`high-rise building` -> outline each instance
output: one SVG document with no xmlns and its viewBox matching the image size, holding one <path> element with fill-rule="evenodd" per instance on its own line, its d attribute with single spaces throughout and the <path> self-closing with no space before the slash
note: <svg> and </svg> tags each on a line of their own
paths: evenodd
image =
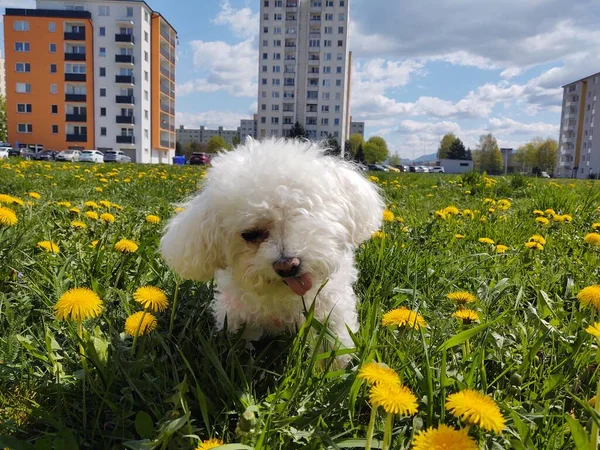
<svg viewBox="0 0 600 450">
<path fill-rule="evenodd" d="M 261 0 L 260 13 L 260 36 L 258 114 L 257 130 L 259 139 L 270 136 L 286 136 L 296 121 L 303 125 L 309 137 L 318 141 L 333 135 L 342 145 L 349 135 L 349 81 L 351 68 L 348 46 L 349 0 Z"/>
<path fill-rule="evenodd" d="M 9 140 L 12 145 L 60 150 L 75 149 L 122 150 L 135 161 L 145 163 L 170 163 L 175 151 L 175 72 L 176 32 L 161 14 L 152 10 L 146 2 L 139 0 L 37 0 L 37 9 L 6 9 L 4 22 Z"/>
<path fill-rule="evenodd" d="M 350 134 L 358 134 L 362 136 L 364 139 L 365 126 L 365 122 L 357 122 L 351 121 L 351 129 Z"/>
<path fill-rule="evenodd" d="M 5 69 L 5 60 L 0 54 L 0 95 L 4 97 L 6 97 L 6 90 Z"/>
<path fill-rule="evenodd" d="M 594 124 L 596 108 L 597 94 L 600 94 L 600 72 L 593 75 L 563 86 L 563 98 L 559 144 L 559 154 L 556 175 L 560 177 L 586 178 L 593 177 L 598 178 L 600 174 L 600 133 L 594 138 Z"/>
<path fill-rule="evenodd" d="M 257 123 L 258 119 L 256 113 L 252 119 L 241 119 L 240 123 L 240 127 L 238 129 L 241 143 L 245 142 L 247 137 L 251 137 L 255 139 L 257 138 Z"/>
</svg>

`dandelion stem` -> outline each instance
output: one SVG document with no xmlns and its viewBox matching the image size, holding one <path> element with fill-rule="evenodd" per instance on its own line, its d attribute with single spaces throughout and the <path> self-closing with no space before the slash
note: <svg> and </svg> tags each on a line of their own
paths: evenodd
<svg viewBox="0 0 600 450">
<path fill-rule="evenodd" d="M 174 319 L 178 298 L 179 288 L 180 284 L 180 280 L 177 276 L 176 282 L 173 301 L 172 309 L 170 318 L 169 329 L 169 335 L 173 334 L 172 333 L 173 328 L 174 324 Z"/>
<path fill-rule="evenodd" d="M 85 357 L 85 350 L 83 344 L 83 325 L 81 320 L 77 322 L 77 333 L 79 341 L 79 347 L 83 370 L 82 389 L 82 402 L 83 412 L 82 416 L 84 433 L 87 428 L 86 391 L 87 365 Z"/>
<path fill-rule="evenodd" d="M 391 447 L 392 434 L 393 414 L 389 413 L 387 415 L 384 434 L 382 450 L 387 450 Z"/>
<path fill-rule="evenodd" d="M 372 407 L 371 410 L 370 418 L 367 430 L 365 450 L 371 450 L 374 431 L 375 422 L 377 414 L 377 407 Z"/>
</svg>

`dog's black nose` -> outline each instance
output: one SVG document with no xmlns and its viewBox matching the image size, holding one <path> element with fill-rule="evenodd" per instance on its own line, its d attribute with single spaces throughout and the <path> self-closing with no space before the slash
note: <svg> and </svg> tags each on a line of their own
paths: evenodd
<svg viewBox="0 0 600 450">
<path fill-rule="evenodd" d="M 283 257 L 274 263 L 273 262 L 273 267 L 276 273 L 283 278 L 288 278 L 293 277 L 297 275 L 300 267 L 300 260 L 295 257 Z"/>
</svg>

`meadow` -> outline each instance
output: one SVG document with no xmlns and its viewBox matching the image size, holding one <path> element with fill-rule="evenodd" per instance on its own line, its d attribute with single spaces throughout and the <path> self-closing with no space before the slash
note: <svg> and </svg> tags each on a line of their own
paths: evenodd
<svg viewBox="0 0 600 450">
<path fill-rule="evenodd" d="M 336 365 L 336 352 L 320 353 L 319 341 L 334 339 L 308 308 L 306 324 L 293 336 L 268 337 L 250 346 L 239 336 L 215 331 L 208 308 L 214 286 L 179 280 L 162 262 L 157 249 L 163 225 L 178 211 L 179 203 L 199 188 L 204 170 L 197 167 L 61 164 L 12 160 L 0 163 L 0 449 L 209 449 L 225 443 L 222 449 L 337 449 L 341 448 L 440 449 L 593 449 L 600 417 L 594 410 L 600 372 L 600 325 L 593 327 L 600 303 L 599 272 L 600 184 L 591 181 L 539 180 L 517 176 L 487 178 L 481 175 L 377 174 L 370 179 L 382 187 L 388 203 L 383 229 L 358 250 L 360 321 L 352 363 L 347 369 Z"/>
</svg>

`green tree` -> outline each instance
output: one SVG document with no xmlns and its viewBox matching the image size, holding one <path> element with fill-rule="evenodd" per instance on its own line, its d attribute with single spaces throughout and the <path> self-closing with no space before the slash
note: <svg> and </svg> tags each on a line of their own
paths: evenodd
<svg viewBox="0 0 600 450">
<path fill-rule="evenodd" d="M 459 138 L 455 138 L 451 144 L 445 157 L 445 158 L 455 160 L 465 160 L 469 159 L 467 153 L 467 151 L 463 143 Z"/>
<path fill-rule="evenodd" d="M 4 96 L 0 96 L 0 142 L 7 142 L 8 140 L 7 112 L 6 109 L 6 99 Z"/>
<path fill-rule="evenodd" d="M 228 145 L 221 135 L 216 135 L 212 137 L 211 138 L 208 142 L 207 152 L 210 153 L 216 153 L 223 150 L 229 150 L 230 147 Z"/>
<path fill-rule="evenodd" d="M 362 135 L 360 134 L 353 134 L 349 136 L 350 149 L 352 156 L 355 156 L 360 146 L 364 143 L 364 139 Z"/>
<path fill-rule="evenodd" d="M 556 140 L 548 138 L 544 140 L 536 140 L 537 154 L 537 166 L 540 171 L 544 171 L 552 173 L 557 164 L 558 160 L 558 144 Z"/>
<path fill-rule="evenodd" d="M 190 151 L 193 152 L 201 152 L 201 146 L 199 142 L 193 141 L 190 145 Z"/>
<path fill-rule="evenodd" d="M 241 139 L 239 135 L 239 133 L 232 138 L 232 146 L 234 147 L 240 144 L 241 143 Z"/>
<path fill-rule="evenodd" d="M 480 171 L 485 171 L 492 174 L 501 172 L 503 165 L 503 160 L 502 155 L 496 140 L 490 132 L 489 134 L 480 136 L 480 138 L 477 150 L 473 153 L 473 158 L 476 169 Z"/>
<path fill-rule="evenodd" d="M 360 144 L 357 151 L 355 157 L 354 155 L 354 160 L 359 163 L 364 163 L 365 161 L 365 157 L 364 153 L 363 144 Z"/>
<path fill-rule="evenodd" d="M 297 121 L 296 122 L 290 130 L 290 132 L 288 136 L 288 138 L 293 139 L 299 139 L 308 138 L 308 136 L 304 127 Z"/>
<path fill-rule="evenodd" d="M 335 138 L 331 135 L 330 134 L 326 142 L 327 150 L 326 154 L 330 155 L 339 156 L 341 155 L 341 147 L 336 138 Z"/>
<path fill-rule="evenodd" d="M 176 143 L 175 152 L 175 154 L 178 156 L 183 154 L 183 149 L 181 144 L 178 140 Z"/>
<path fill-rule="evenodd" d="M 387 158 L 389 153 L 386 142 L 383 138 L 375 136 L 371 138 L 362 146 L 364 154 L 365 160 L 368 164 L 373 164 L 379 162 L 383 162 Z"/>
<path fill-rule="evenodd" d="M 388 163 L 392 166 L 396 166 L 401 164 L 401 160 L 400 156 L 396 153 L 388 157 Z"/>
<path fill-rule="evenodd" d="M 531 172 L 536 165 L 536 149 L 532 142 L 528 142 L 517 149 L 514 156 L 514 160 L 515 164 L 519 167 L 522 172 Z"/>
<path fill-rule="evenodd" d="M 438 149 L 438 159 L 447 159 L 452 145 L 457 138 L 453 133 L 446 133 L 440 141 L 440 145 Z M 453 159 L 455 158 L 450 158 Z"/>
</svg>

